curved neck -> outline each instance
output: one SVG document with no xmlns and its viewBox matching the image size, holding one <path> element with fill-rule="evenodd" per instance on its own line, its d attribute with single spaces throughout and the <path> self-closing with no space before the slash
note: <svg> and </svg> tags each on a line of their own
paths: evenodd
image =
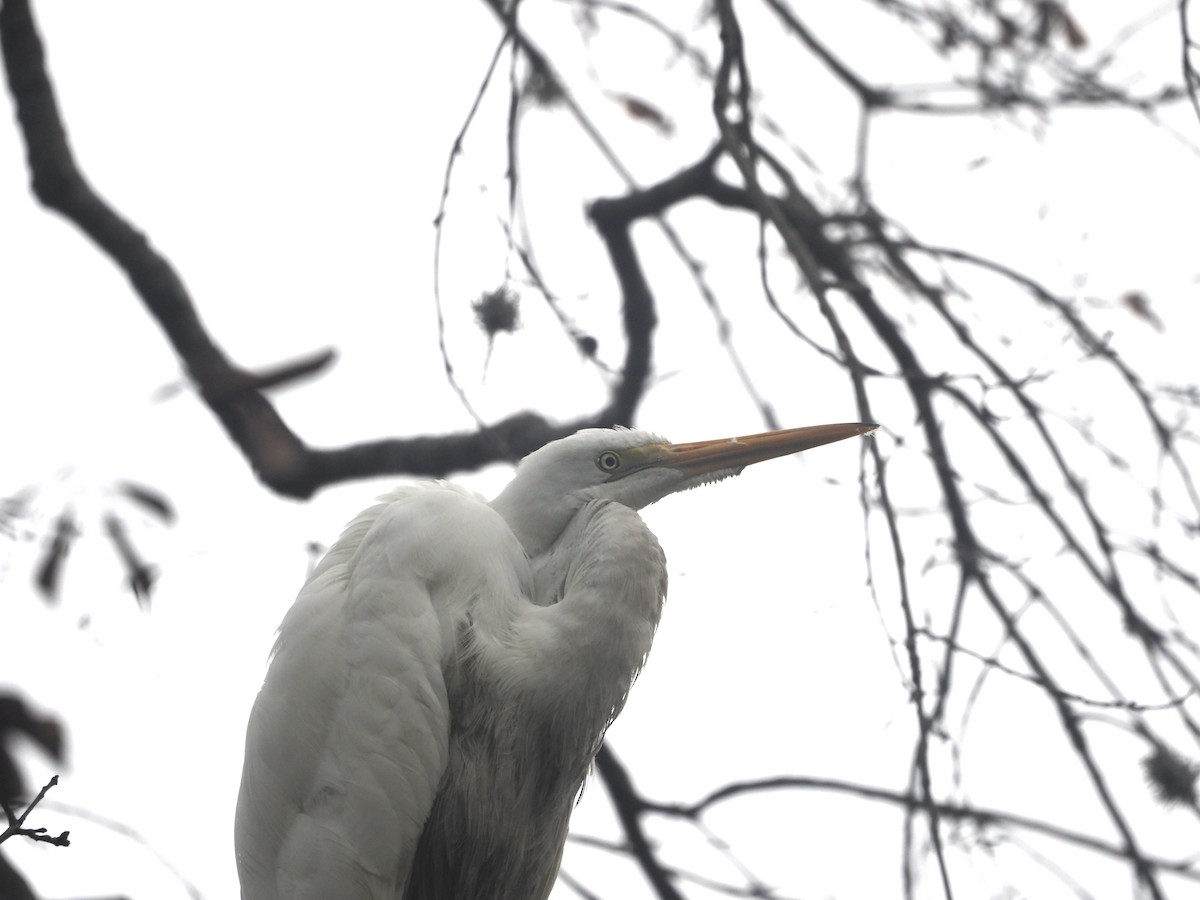
<svg viewBox="0 0 1200 900">
<path fill-rule="evenodd" d="M 504 519 L 530 559 L 542 556 L 551 548 L 577 510 L 568 506 L 568 498 L 563 496 L 551 497 L 529 491 L 519 478 L 511 482 L 489 505 Z"/>
</svg>

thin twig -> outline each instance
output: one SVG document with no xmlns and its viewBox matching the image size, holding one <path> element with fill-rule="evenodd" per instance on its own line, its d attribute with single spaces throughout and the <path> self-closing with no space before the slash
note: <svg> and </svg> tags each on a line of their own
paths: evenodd
<svg viewBox="0 0 1200 900">
<path fill-rule="evenodd" d="M 40 790 L 34 799 L 29 803 L 21 814 L 17 815 L 7 801 L 0 801 L 0 806 L 5 814 L 7 826 L 0 834 L 0 843 L 14 836 L 22 836 L 37 842 L 47 843 L 56 846 L 65 847 L 70 845 L 69 831 L 64 831 L 56 836 L 49 835 L 46 828 L 26 828 L 25 823 L 29 816 L 42 800 L 50 789 L 58 784 L 59 776 L 55 774 Z"/>
</svg>

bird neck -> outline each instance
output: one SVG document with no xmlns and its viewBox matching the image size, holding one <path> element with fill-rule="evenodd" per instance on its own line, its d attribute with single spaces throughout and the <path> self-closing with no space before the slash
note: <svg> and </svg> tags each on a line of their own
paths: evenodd
<svg viewBox="0 0 1200 900">
<path fill-rule="evenodd" d="M 566 505 L 566 497 L 560 496 L 552 498 L 538 496 L 523 490 L 514 481 L 491 502 L 491 507 L 504 519 L 530 559 L 538 558 L 549 550 L 570 521 L 577 509 Z"/>
</svg>

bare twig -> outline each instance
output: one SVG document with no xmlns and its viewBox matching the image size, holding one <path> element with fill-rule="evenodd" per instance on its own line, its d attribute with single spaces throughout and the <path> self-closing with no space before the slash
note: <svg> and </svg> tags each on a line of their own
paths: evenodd
<svg viewBox="0 0 1200 900">
<path fill-rule="evenodd" d="M 7 820 L 7 826 L 0 834 L 0 843 L 14 836 L 26 837 L 36 842 L 48 843 L 56 846 L 65 847 L 70 845 L 69 831 L 64 831 L 56 836 L 49 835 L 46 828 L 26 828 L 25 823 L 29 816 L 42 800 L 50 789 L 58 784 L 58 776 L 54 775 L 40 790 L 36 796 L 18 816 L 7 801 L 0 801 Z"/>
<path fill-rule="evenodd" d="M 650 844 L 641 824 L 642 803 L 625 768 L 606 746 L 602 746 L 596 757 L 595 764 L 613 801 L 633 855 L 661 900 L 683 900 L 682 896 L 674 886 Z"/>
<path fill-rule="evenodd" d="M 782 776 L 736 782 L 723 786 L 691 804 L 670 804 L 648 803 L 654 813 L 692 819 L 701 816 L 713 806 L 747 794 L 784 790 L 826 790 L 866 799 L 884 802 L 906 808 L 922 808 L 925 803 L 923 798 L 889 789 L 832 779 L 801 776 Z M 1090 835 L 1053 825 L 1044 821 L 990 808 L 937 802 L 939 815 L 951 820 L 972 821 L 981 827 L 1008 826 L 1035 833 L 1094 851 L 1116 859 L 1130 860 L 1129 848 L 1116 845 Z M 1193 859 L 1173 860 L 1147 856 L 1143 861 L 1147 867 L 1160 872 L 1168 872 L 1192 881 L 1200 882 L 1200 872 Z"/>
</svg>

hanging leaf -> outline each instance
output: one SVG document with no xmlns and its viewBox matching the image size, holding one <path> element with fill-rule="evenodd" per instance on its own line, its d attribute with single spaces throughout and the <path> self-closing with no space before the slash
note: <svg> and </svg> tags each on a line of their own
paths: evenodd
<svg viewBox="0 0 1200 900">
<path fill-rule="evenodd" d="M 156 567 L 142 560 L 128 535 L 125 523 L 111 513 L 106 515 L 104 520 L 106 532 L 111 540 L 125 568 L 127 585 L 132 590 L 139 605 L 143 609 L 149 608 L 153 586 L 158 574 Z"/>
<path fill-rule="evenodd" d="M 129 481 L 122 480 L 115 483 L 115 490 L 137 505 L 152 514 L 165 524 L 169 525 L 174 523 L 176 516 L 173 506 L 161 492 L 145 485 Z"/>
<path fill-rule="evenodd" d="M 75 525 L 73 509 L 65 508 L 56 519 L 54 531 L 37 566 L 34 584 L 48 603 L 58 603 L 63 566 L 68 555 L 73 541 L 79 532 Z"/>
<path fill-rule="evenodd" d="M 1123 305 L 1135 316 L 1141 319 L 1160 331 L 1164 330 L 1164 324 L 1151 307 L 1151 302 L 1146 294 L 1137 290 L 1132 290 L 1124 293 L 1120 299 Z"/>
<path fill-rule="evenodd" d="M 622 105 L 629 117 L 654 127 L 659 133 L 665 136 L 671 135 L 674 130 L 673 122 L 657 108 L 641 98 L 628 94 L 615 94 L 612 98 Z"/>
<path fill-rule="evenodd" d="M 1065 9 L 1060 8 L 1060 22 L 1061 28 L 1071 47 L 1076 50 L 1084 48 L 1088 43 L 1088 38 L 1076 19 Z"/>
</svg>

